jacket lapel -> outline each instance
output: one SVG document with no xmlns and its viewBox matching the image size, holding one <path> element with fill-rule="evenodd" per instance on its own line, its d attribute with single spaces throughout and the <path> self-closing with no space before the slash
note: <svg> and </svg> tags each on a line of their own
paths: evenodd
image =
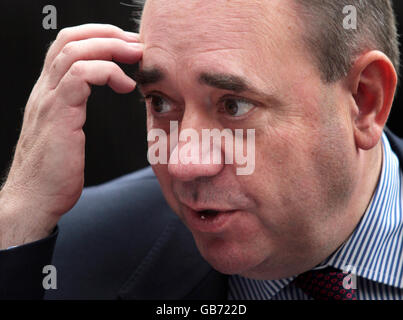
<svg viewBox="0 0 403 320">
<path fill-rule="evenodd" d="M 177 299 L 226 299 L 228 289 L 227 286 L 228 281 L 227 277 L 212 269 L 210 265 L 202 258 L 195 244 L 191 233 L 183 224 L 180 220 L 175 217 L 166 227 L 149 252 L 119 292 L 119 298 L 124 299 L 156 300 Z"/>
</svg>

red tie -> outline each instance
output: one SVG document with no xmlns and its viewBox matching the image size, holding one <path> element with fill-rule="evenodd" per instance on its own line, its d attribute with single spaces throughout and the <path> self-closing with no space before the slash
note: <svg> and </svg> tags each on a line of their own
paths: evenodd
<svg viewBox="0 0 403 320">
<path fill-rule="evenodd" d="M 345 284 L 343 287 L 343 280 L 349 275 L 331 267 L 327 267 L 323 269 L 308 271 L 298 276 L 294 281 L 295 285 L 300 288 L 309 296 L 316 300 L 357 300 L 357 292 L 344 280 Z"/>
</svg>

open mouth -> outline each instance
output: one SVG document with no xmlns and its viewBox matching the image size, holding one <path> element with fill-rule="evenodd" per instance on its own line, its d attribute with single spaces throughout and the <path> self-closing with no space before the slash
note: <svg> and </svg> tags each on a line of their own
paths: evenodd
<svg viewBox="0 0 403 320">
<path fill-rule="evenodd" d="M 234 219 L 234 215 L 239 211 L 237 209 L 231 210 L 219 209 L 215 209 L 197 208 L 200 210 L 196 210 L 190 207 L 186 207 L 187 209 L 185 212 L 185 219 L 188 226 L 191 230 L 207 233 L 218 233 L 223 232 L 228 224 Z"/>
<path fill-rule="evenodd" d="M 201 211 L 197 211 L 197 212 L 200 216 L 201 219 L 204 220 L 212 219 L 218 215 L 219 213 L 219 211 L 213 210 L 203 210 Z"/>
</svg>

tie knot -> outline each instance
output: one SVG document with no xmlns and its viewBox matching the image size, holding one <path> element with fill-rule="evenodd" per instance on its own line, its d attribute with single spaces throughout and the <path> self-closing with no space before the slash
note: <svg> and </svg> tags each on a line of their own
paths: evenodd
<svg viewBox="0 0 403 320">
<path fill-rule="evenodd" d="M 327 268 L 316 270 L 311 270 L 299 275 L 294 281 L 295 285 L 303 290 L 309 296 L 316 300 L 357 300 L 356 290 L 351 287 L 346 280 L 350 275 L 332 267 L 325 267 Z"/>
</svg>

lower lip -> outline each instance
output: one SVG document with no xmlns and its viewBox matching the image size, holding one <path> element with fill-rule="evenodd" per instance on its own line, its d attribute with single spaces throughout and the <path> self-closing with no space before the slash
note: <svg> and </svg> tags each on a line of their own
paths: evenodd
<svg viewBox="0 0 403 320">
<path fill-rule="evenodd" d="M 197 231 L 205 233 L 219 233 L 225 231 L 229 226 L 231 221 L 234 217 L 238 211 L 234 210 L 232 211 L 220 212 L 214 216 L 206 216 L 205 220 L 201 218 L 201 214 L 193 210 L 186 206 L 185 211 L 185 219 L 188 226 L 191 230 Z"/>
</svg>

